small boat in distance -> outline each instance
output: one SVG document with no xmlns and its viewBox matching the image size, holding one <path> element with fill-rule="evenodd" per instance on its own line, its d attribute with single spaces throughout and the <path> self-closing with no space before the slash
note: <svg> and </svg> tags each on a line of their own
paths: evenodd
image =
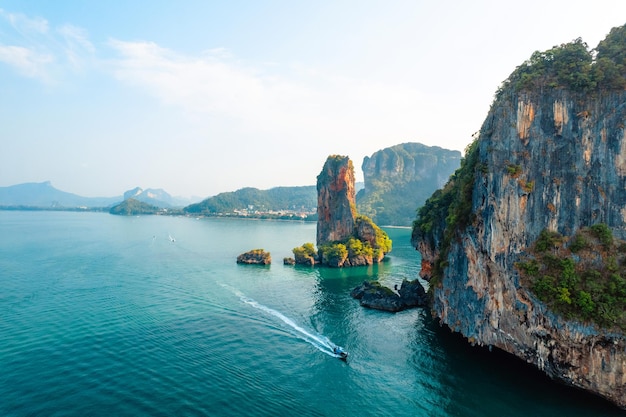
<svg viewBox="0 0 626 417">
<path fill-rule="evenodd" d="M 348 354 L 343 348 L 339 346 L 335 346 L 333 349 L 333 353 L 339 358 L 342 360 L 346 361 L 348 356 Z"/>
<path fill-rule="evenodd" d="M 175 242 L 175 238 L 174 238 L 170 235 L 169 234 L 169 238 L 171 242 Z"/>
</svg>

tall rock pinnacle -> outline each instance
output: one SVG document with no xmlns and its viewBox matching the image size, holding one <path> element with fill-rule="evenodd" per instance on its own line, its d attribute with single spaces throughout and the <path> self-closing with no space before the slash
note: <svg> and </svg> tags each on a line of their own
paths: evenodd
<svg viewBox="0 0 626 417">
<path fill-rule="evenodd" d="M 318 246 L 335 241 L 341 241 L 353 235 L 355 226 L 356 212 L 355 183 L 354 168 L 352 162 L 347 156 L 331 155 L 327 159 L 321 172 L 317 178 L 318 205 L 317 242 Z"/>
</svg>

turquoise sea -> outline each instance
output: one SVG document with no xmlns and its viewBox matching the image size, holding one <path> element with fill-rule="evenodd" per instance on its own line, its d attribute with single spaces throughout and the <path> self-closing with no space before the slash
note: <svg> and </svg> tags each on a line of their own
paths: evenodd
<svg viewBox="0 0 626 417">
<path fill-rule="evenodd" d="M 511 357 L 471 346 L 432 320 L 428 311 L 416 309 L 393 314 L 365 309 L 349 296 L 350 290 L 366 279 L 377 279 L 390 286 L 418 276 L 420 256 L 410 245 L 409 229 L 387 229 L 394 246 L 388 262 L 376 266 L 341 270 L 284 266 L 282 261 L 296 245 L 315 241 L 316 225 L 307 223 L 226 219 L 200 219 L 156 216 L 121 217 L 98 213 L 0 211 L 0 416 L 514 416 L 621 416 L 625 413 L 596 398 L 555 383 Z M 258 247 L 272 252 L 273 265 L 266 267 L 236 265 L 236 255 Z M 351 355 L 346 363 L 334 357 L 329 349 L 334 343 L 343 346 Z"/>
</svg>

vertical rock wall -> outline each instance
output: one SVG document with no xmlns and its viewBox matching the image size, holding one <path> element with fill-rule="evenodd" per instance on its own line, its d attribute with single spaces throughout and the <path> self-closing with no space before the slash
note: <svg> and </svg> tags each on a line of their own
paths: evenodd
<svg viewBox="0 0 626 417">
<path fill-rule="evenodd" d="M 565 320 L 546 310 L 545 306 L 520 284 L 515 263 L 545 228 L 570 236 L 579 228 L 602 222 L 608 224 L 616 237 L 626 238 L 626 92 L 598 93 L 592 96 L 581 96 L 562 90 L 554 90 L 549 94 L 533 95 L 510 92 L 502 94 L 494 104 L 481 130 L 478 147 L 479 156 L 472 196 L 472 223 L 455 234 L 446 257 L 441 281 L 434 289 L 433 313 L 445 324 L 477 344 L 495 346 L 516 355 L 561 381 L 596 393 L 626 408 L 626 339 L 623 334 L 604 331 L 593 326 Z M 423 274 L 427 279 L 439 254 L 440 233 L 427 239 L 423 237 L 415 242 L 423 257 Z"/>
<path fill-rule="evenodd" d="M 369 216 L 376 224 L 403 226 L 410 226 L 415 218 L 415 209 L 422 206 L 431 194 L 446 183 L 450 176 L 459 166 L 461 155 L 459 151 L 409 142 L 397 145 L 377 151 L 370 157 L 365 157 L 361 166 L 364 177 L 364 188 L 357 195 L 357 206 L 359 213 Z"/>
<path fill-rule="evenodd" d="M 328 242 L 341 241 L 352 236 L 354 232 L 356 215 L 355 192 L 354 183 L 355 185 L 354 169 L 351 160 L 346 156 L 333 155 L 328 157 L 321 172 L 317 178 L 318 205 L 317 210 L 318 215 L 317 232 L 317 243 L 318 247 Z"/>
</svg>

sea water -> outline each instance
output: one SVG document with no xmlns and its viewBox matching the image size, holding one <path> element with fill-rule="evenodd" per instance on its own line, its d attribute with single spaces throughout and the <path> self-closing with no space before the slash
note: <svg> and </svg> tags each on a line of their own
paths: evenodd
<svg viewBox="0 0 626 417">
<path fill-rule="evenodd" d="M 296 246 L 315 241 L 315 223 L 159 216 L 121 217 L 101 213 L 0 211 L 0 416 L 508 416 L 618 416 L 624 413 L 599 399 L 555 383 L 510 356 L 468 346 L 464 340 L 437 324 L 426 310 L 417 308 L 395 314 L 365 309 L 348 294 L 364 280 L 376 279 L 391 287 L 419 275 L 420 256 L 410 245 L 410 229 L 386 229 L 394 243 L 388 262 L 368 267 L 337 269 L 285 266 L 282 261 Z M 235 261 L 239 254 L 258 247 L 272 253 L 272 266 L 237 265 Z M 346 363 L 336 358 L 331 349 L 342 345 L 350 355 Z"/>
</svg>

